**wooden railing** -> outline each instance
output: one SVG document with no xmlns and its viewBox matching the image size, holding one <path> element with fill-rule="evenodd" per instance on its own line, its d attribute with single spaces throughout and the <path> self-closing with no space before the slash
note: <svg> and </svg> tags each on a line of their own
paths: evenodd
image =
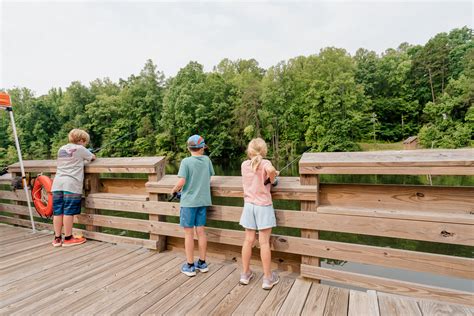
<svg viewBox="0 0 474 316">
<path fill-rule="evenodd" d="M 320 174 L 389 174 L 474 175 L 474 150 L 436 150 L 426 151 L 304 154 L 300 162 L 300 177 L 282 177 L 278 186 L 272 189 L 273 199 L 300 201 L 300 210 L 276 209 L 277 226 L 293 228 L 293 232 L 300 231 L 300 236 L 272 235 L 273 265 L 286 270 L 300 271 L 302 276 L 406 295 L 473 305 L 473 293 L 319 267 L 319 258 L 333 259 L 405 270 L 432 273 L 470 280 L 474 279 L 474 260 L 470 258 L 325 240 L 319 238 L 319 231 L 337 232 L 425 241 L 470 246 L 474 246 L 474 187 L 348 184 L 332 184 L 320 183 Z M 86 168 L 86 179 L 85 213 L 77 217 L 77 223 L 87 225 L 82 234 L 89 238 L 118 243 L 131 243 L 158 250 L 183 248 L 183 232 L 173 217 L 179 216 L 179 203 L 166 201 L 163 194 L 168 194 L 177 180 L 176 175 L 163 175 L 164 157 L 151 158 L 136 158 L 98 159 Z M 244 232 L 236 229 L 241 213 L 241 206 L 231 206 L 235 199 L 218 199 L 224 197 L 242 198 L 243 191 L 240 177 L 214 176 L 211 182 L 212 195 L 220 202 L 209 209 L 208 248 L 209 254 L 239 261 Z M 25 226 L 30 224 L 23 216 L 28 214 L 26 206 L 0 203 L 0 211 L 7 215 L 0 215 L 0 221 Z M 55 172 L 55 161 L 27 161 L 26 172 Z M 99 227 L 104 227 L 148 233 L 149 239 L 120 236 L 100 232 Z M 98 176 L 105 173 L 146 173 L 149 179 L 106 179 Z M 0 191 L 0 199 L 22 202 L 26 200 L 22 192 Z M 120 216 L 101 215 L 101 209 L 121 212 Z M 147 214 L 148 219 L 129 218 L 136 213 Z M 38 223 L 39 227 L 51 229 L 51 223 Z M 258 249 L 254 249 L 253 260 L 259 261 Z M 9 170 L 17 173 L 18 166 L 12 165 Z M 216 226 L 214 221 L 231 223 Z"/>
</svg>

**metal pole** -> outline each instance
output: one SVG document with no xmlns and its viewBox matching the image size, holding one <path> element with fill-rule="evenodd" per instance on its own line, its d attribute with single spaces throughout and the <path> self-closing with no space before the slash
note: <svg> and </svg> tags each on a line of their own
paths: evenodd
<svg viewBox="0 0 474 316">
<path fill-rule="evenodd" d="M 30 196 L 28 188 L 28 185 L 26 181 L 26 177 L 22 158 L 22 155 L 18 138 L 13 113 L 12 107 L 7 107 L 7 111 L 11 114 L 10 115 L 15 141 L 16 147 L 18 154 L 21 171 L 22 180 L 23 186 L 26 196 L 29 213 L 32 226 L 33 233 L 35 233 L 36 232 L 35 223 L 33 218 L 33 214 L 30 202 Z"/>
</svg>

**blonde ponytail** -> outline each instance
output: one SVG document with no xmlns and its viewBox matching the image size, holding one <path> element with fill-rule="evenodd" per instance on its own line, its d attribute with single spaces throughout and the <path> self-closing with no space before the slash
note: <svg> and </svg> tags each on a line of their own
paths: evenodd
<svg viewBox="0 0 474 316">
<path fill-rule="evenodd" d="M 264 157 L 266 156 L 267 152 L 267 146 L 265 142 L 262 138 L 257 138 L 253 139 L 249 142 L 247 150 L 247 154 L 251 161 L 251 166 L 253 171 L 255 172 L 258 168 Z"/>
</svg>

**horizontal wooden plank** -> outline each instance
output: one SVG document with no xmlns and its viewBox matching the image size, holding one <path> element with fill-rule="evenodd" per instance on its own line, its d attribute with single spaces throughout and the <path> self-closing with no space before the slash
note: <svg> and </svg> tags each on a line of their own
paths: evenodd
<svg viewBox="0 0 474 316">
<path fill-rule="evenodd" d="M 92 193 L 88 195 L 88 198 L 92 199 L 96 198 L 101 199 L 113 200 L 118 202 L 119 203 L 124 200 L 127 201 L 148 201 L 150 196 L 146 195 L 128 194 L 106 193 Z M 1 197 L 1 191 L 0 193 L 0 199 Z"/>
<path fill-rule="evenodd" d="M 145 185 L 148 180 L 146 179 L 100 179 L 100 192 L 118 194 L 130 194 L 145 195 L 147 194 L 146 190 Z"/>
<path fill-rule="evenodd" d="M 447 219 L 443 217 L 434 218 L 430 221 L 425 218 L 420 220 L 397 218 L 391 218 L 368 216 L 360 216 L 365 214 L 344 215 L 313 212 L 294 211 L 276 210 L 277 224 L 279 226 L 328 231 L 354 233 L 367 235 L 409 239 L 467 245 L 474 245 L 474 230 L 469 223 L 452 223 L 441 221 Z M 123 201 L 117 202 L 94 199 L 87 199 L 85 204 L 92 208 L 127 211 L 160 215 L 179 216 L 179 203 L 158 202 L 154 201 L 142 202 Z M 239 222 L 242 208 L 226 206 L 213 206 L 209 208 L 208 219 Z"/>
<path fill-rule="evenodd" d="M 0 190 L 0 199 L 16 201 L 27 201 L 25 192 L 23 191 L 25 190 L 6 191 Z"/>
<path fill-rule="evenodd" d="M 364 175 L 368 174 L 393 175 L 468 175 L 466 176 L 474 175 L 474 167 L 453 167 L 449 168 L 443 167 L 299 167 L 299 174 L 345 174 Z"/>
<path fill-rule="evenodd" d="M 324 167 L 328 166 L 335 167 L 443 167 L 447 168 L 454 167 L 474 167 L 474 149 L 442 149 L 440 150 L 436 149 L 433 150 L 385 151 L 347 152 L 336 152 L 304 153 L 299 163 L 300 167 Z"/>
<path fill-rule="evenodd" d="M 423 221 L 445 223 L 467 224 L 474 225 L 474 214 L 453 214 L 430 212 L 404 211 L 402 210 L 383 210 L 363 209 L 342 207 L 324 206 L 318 207 L 318 212 L 322 214 L 344 215 L 385 218 L 400 219 L 406 219 L 418 221 Z"/>
<path fill-rule="evenodd" d="M 85 172 L 88 173 L 156 173 L 159 168 L 164 168 L 165 161 L 165 157 L 161 156 L 157 157 L 138 157 L 116 158 L 98 158 L 85 166 Z M 48 172 L 55 173 L 57 162 L 56 160 L 24 160 L 25 172 Z M 9 172 L 20 172 L 20 166 L 18 162 L 8 167 Z"/>
<path fill-rule="evenodd" d="M 23 219 L 0 215 L 0 222 L 27 227 L 32 227 L 31 224 L 30 220 Z M 35 223 L 35 228 L 39 230 L 48 230 L 52 231 L 53 229 L 53 225 L 48 223 L 36 222 Z"/>
<path fill-rule="evenodd" d="M 273 199 L 298 200 L 308 200 L 312 201 L 316 200 L 317 192 L 317 186 L 309 185 L 301 185 L 299 182 L 299 177 L 281 177 L 278 186 L 272 188 L 272 195 Z M 211 193 L 213 196 L 234 197 L 243 197 L 243 190 L 241 177 L 235 176 L 215 176 L 211 178 Z M 160 181 L 154 182 L 146 182 L 146 188 L 147 192 L 154 193 L 160 193 L 169 194 L 171 190 L 178 180 L 177 175 L 165 175 Z"/>
<path fill-rule="evenodd" d="M 474 306 L 474 296 L 472 293 L 414 283 L 361 274 L 318 267 L 302 264 L 301 267 L 301 275 L 305 277 L 319 279 L 361 287 L 391 293 L 427 299 L 437 300 Z"/>
<path fill-rule="evenodd" d="M 106 242 L 120 244 L 125 244 L 138 246 L 150 249 L 157 249 L 156 241 L 131 237 L 114 235 L 111 234 L 89 231 L 74 228 L 73 231 L 75 233 L 80 233 L 87 238 L 90 239 Z M 31 222 L 27 220 L 5 216 L 0 215 L 0 222 L 17 225 L 25 227 L 31 227 Z M 48 223 L 35 222 L 36 229 L 53 230 L 53 225 Z"/>
<path fill-rule="evenodd" d="M 157 250 L 157 245 L 156 241 L 145 239 L 131 237 L 125 236 L 119 236 L 105 233 L 89 231 L 75 228 L 73 233 L 80 233 L 86 238 L 105 242 L 119 244 L 124 244 L 138 246 L 150 249 Z"/>
<path fill-rule="evenodd" d="M 433 254 L 388 248 L 361 245 L 296 237 L 272 235 L 272 250 L 280 252 L 314 256 L 391 267 L 417 271 L 435 273 L 466 278 L 474 278 L 474 260 L 466 258 Z M 78 217 L 78 223 L 144 232 L 183 238 L 184 234 L 182 229 L 176 224 L 153 221 L 141 220 L 90 214 L 83 214 Z M 244 232 L 239 231 L 206 227 L 209 242 L 213 242 L 230 245 L 241 246 L 244 239 Z"/>
<path fill-rule="evenodd" d="M 381 210 L 385 209 L 392 210 L 400 210 L 407 211 L 456 213 L 467 214 L 474 213 L 474 187 L 446 187 L 395 185 L 346 184 L 321 184 L 320 189 L 320 205 L 325 205 L 354 208 L 364 208 Z"/>
</svg>

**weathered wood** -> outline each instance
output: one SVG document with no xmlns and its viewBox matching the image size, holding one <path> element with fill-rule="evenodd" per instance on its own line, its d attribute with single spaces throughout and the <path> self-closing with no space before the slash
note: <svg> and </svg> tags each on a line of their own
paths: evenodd
<svg viewBox="0 0 474 316">
<path fill-rule="evenodd" d="M 280 275 L 280 280 L 277 286 L 272 289 L 255 314 L 257 316 L 272 315 L 276 313 L 273 311 L 280 311 L 281 307 L 287 298 L 290 291 L 295 281 L 293 278 Z"/>
<path fill-rule="evenodd" d="M 399 268 L 425 272 L 434 272 L 442 274 L 467 278 L 472 278 L 474 270 L 473 259 L 458 257 L 379 247 L 352 244 L 322 240 L 309 240 L 304 238 L 273 235 L 271 239 L 272 250 L 289 253 L 318 256 L 327 258 Z M 87 215 L 83 214 L 77 216 L 77 223 L 92 224 L 114 228 L 161 234 L 168 236 L 183 238 L 184 233 L 178 224 L 154 222 L 144 220 L 95 215 Z M 244 232 L 206 227 L 209 242 L 241 246 L 244 239 Z"/>
<path fill-rule="evenodd" d="M 394 185 L 352 184 L 320 184 L 320 205 L 325 206 L 368 209 L 379 210 L 386 210 L 413 211 L 423 213 L 428 212 L 432 213 L 467 214 L 474 213 L 474 187 L 453 187 Z"/>
<path fill-rule="evenodd" d="M 152 253 L 142 253 L 134 256 L 126 261 L 120 262 L 109 269 L 96 274 L 89 278 L 81 281 L 71 286 L 63 288 L 59 291 L 51 294 L 41 300 L 37 300 L 25 308 L 22 309 L 22 313 L 51 314 L 61 313 L 65 309 L 73 312 L 78 305 L 85 301 L 86 307 L 99 301 L 103 288 L 110 284 L 114 284 L 122 280 L 128 276 L 139 270 L 145 265 L 152 264 L 157 261 Z M 119 304 L 123 301 L 111 300 L 111 303 Z M 94 294 L 94 303 L 88 296 Z M 163 255 L 161 261 L 168 260 Z"/>
<path fill-rule="evenodd" d="M 369 311 L 369 316 L 380 316 L 380 313 L 378 301 L 378 297 L 376 291 L 372 290 L 368 290 L 367 292 Z"/>
<path fill-rule="evenodd" d="M 474 315 L 474 309 L 464 306 L 460 305 L 450 305 L 434 301 L 422 300 L 418 302 L 418 305 L 421 310 L 422 314 L 427 316 L 444 315 L 448 316 L 455 315 L 463 316 L 464 315 Z"/>
<path fill-rule="evenodd" d="M 313 185 L 300 185 L 298 177 L 281 177 L 278 186 L 272 188 L 272 199 L 297 200 L 314 200 L 314 196 L 317 191 L 317 187 Z M 243 197 L 243 190 L 241 177 L 235 176 L 213 176 L 211 179 L 211 193 L 213 196 L 236 197 Z M 167 175 L 157 182 L 147 182 L 146 187 L 147 191 L 151 193 L 169 193 L 178 180 L 176 175 Z"/>
<path fill-rule="evenodd" d="M 285 301 L 282 305 L 277 315 L 285 316 L 286 315 L 299 315 L 301 312 L 311 288 L 312 282 L 306 280 L 300 279 L 296 279 Z"/>
<path fill-rule="evenodd" d="M 452 215 L 453 221 L 446 215 L 437 215 L 430 221 L 427 215 L 418 215 L 402 213 L 395 215 L 388 213 L 383 216 L 375 216 L 373 212 L 361 210 L 341 211 L 341 213 L 351 213 L 352 215 L 334 213 L 330 208 L 320 206 L 323 212 L 293 211 L 276 210 L 277 224 L 279 226 L 318 230 L 343 232 L 388 237 L 467 245 L 474 245 L 474 231 L 471 224 L 472 220 L 463 220 L 470 219 L 473 215 Z M 164 215 L 179 216 L 179 203 L 155 202 L 140 202 L 134 203 L 129 201 L 121 203 L 95 200 L 86 200 L 86 204 L 92 205 L 97 204 L 108 209 L 159 214 Z M 209 210 L 208 218 L 217 220 L 236 221 L 240 218 L 241 208 L 228 206 L 212 206 Z M 403 218 L 406 214 L 408 219 Z"/>
<path fill-rule="evenodd" d="M 133 266 L 129 271 L 134 273 L 129 273 L 115 282 L 109 284 L 94 293 L 94 300 L 92 303 L 89 298 L 87 298 L 80 301 L 71 308 L 73 313 L 76 312 L 84 315 L 101 314 L 105 310 L 116 309 L 116 305 L 121 305 L 121 300 L 126 301 L 128 293 L 132 293 L 140 288 L 141 285 L 152 280 L 155 274 L 161 274 L 163 278 L 161 273 L 176 265 L 176 261 L 173 261 L 171 265 L 165 264 L 170 260 L 172 260 L 176 257 L 161 256 L 157 258 L 151 254 L 141 262 Z"/>
<path fill-rule="evenodd" d="M 98 158 L 85 166 L 85 173 L 156 173 L 156 167 L 165 160 L 165 157 L 130 157 L 128 158 Z M 57 160 L 23 160 L 26 173 L 27 172 L 56 172 Z M 15 163 L 15 164 L 8 166 L 9 172 L 20 172 L 20 167 L 19 163 Z"/>
<path fill-rule="evenodd" d="M 88 194 L 87 199 L 103 199 L 111 201 L 117 201 L 117 204 L 119 204 L 123 201 L 148 201 L 149 199 L 148 195 L 125 194 L 110 193 L 92 193 Z M 1 198 L 1 193 L 0 196 Z"/>
<path fill-rule="evenodd" d="M 324 206 L 320 206 L 317 211 L 322 214 L 342 215 L 357 216 L 370 217 L 387 218 L 408 220 L 433 222 L 444 223 L 463 224 L 474 225 L 474 214 L 451 214 L 445 213 L 423 212 L 412 211 L 390 210 L 371 209 L 353 208 L 342 207 Z"/>
<path fill-rule="evenodd" d="M 231 292 L 227 295 L 215 309 L 211 311 L 209 315 L 215 316 L 226 315 L 231 315 L 238 307 L 241 303 L 244 298 L 247 297 L 257 288 L 263 291 L 261 287 L 262 278 L 263 274 L 257 272 L 255 277 L 249 285 L 240 285 L 235 286 Z"/>
<path fill-rule="evenodd" d="M 299 170 L 300 174 L 421 174 L 444 175 L 474 175 L 474 149 L 461 149 L 457 150 L 424 150 L 402 151 L 361 152 L 333 153 L 304 153 L 299 163 Z"/>
<path fill-rule="evenodd" d="M 246 295 L 237 307 L 232 314 L 233 316 L 242 315 L 251 315 L 255 314 L 265 300 L 269 293 L 269 291 L 262 290 L 262 279 L 253 287 L 252 287 L 247 296 Z M 274 289 L 278 286 L 277 284 Z"/>
<path fill-rule="evenodd" d="M 300 167 L 299 170 L 300 174 L 345 174 L 364 175 L 366 174 L 405 175 L 474 175 L 474 168 L 470 166 L 468 167 L 453 167 L 449 168 L 443 167 Z"/>
<path fill-rule="evenodd" d="M 326 285 L 321 284 L 313 283 L 302 311 L 301 314 L 303 316 L 324 315 L 323 314 L 325 308 L 330 287 Z"/>
<path fill-rule="evenodd" d="M 86 188 L 85 187 L 86 196 L 90 194 L 96 193 L 99 192 L 100 184 L 100 179 L 99 174 L 86 174 L 85 176 Z M 100 214 L 100 210 L 96 209 L 89 208 L 85 207 L 85 213 L 88 214 Z M 86 230 L 89 231 L 99 232 L 101 228 L 93 225 L 86 225 Z"/>
<path fill-rule="evenodd" d="M 165 251 L 167 242 L 166 239 L 166 235 L 161 235 L 150 233 L 150 240 L 156 241 L 156 249 L 160 252 Z M 148 175 L 148 181 L 159 181 L 164 175 L 165 170 L 164 165 L 164 160 L 158 169 L 157 167 L 156 173 Z M 149 221 L 159 221 L 166 222 L 166 217 L 152 214 L 149 214 Z M 159 201 L 159 195 L 155 193 L 149 193 L 149 200 L 157 202 Z"/>
<path fill-rule="evenodd" d="M 213 268 L 209 267 L 209 272 L 202 274 L 199 279 L 195 278 L 195 279 L 188 277 L 187 281 L 178 287 L 174 287 L 174 290 L 160 300 L 155 302 L 154 304 L 142 313 L 145 315 L 156 313 L 158 312 L 163 313 L 175 305 L 180 301 L 192 293 L 197 288 L 203 283 L 209 279 L 224 267 L 221 265 L 213 265 Z"/>
<path fill-rule="evenodd" d="M 301 201 L 301 211 L 308 212 L 317 212 L 317 208 L 319 203 L 318 189 L 314 195 L 313 200 L 309 201 Z M 301 175 L 300 179 L 301 185 L 313 185 L 319 188 L 319 177 L 312 175 Z M 319 239 L 319 232 L 316 230 L 311 230 L 301 229 L 301 237 L 306 238 L 315 239 Z M 311 265 L 320 266 L 320 262 L 319 258 L 311 256 L 302 256 L 302 263 Z"/>
<path fill-rule="evenodd" d="M 326 307 L 323 315 L 327 316 L 338 315 L 347 315 L 348 311 L 349 295 L 349 290 L 342 288 L 330 288 L 326 304 Z"/>
<path fill-rule="evenodd" d="M 239 275 L 238 271 L 235 273 L 237 266 L 232 264 L 228 264 L 223 267 L 213 274 L 213 276 L 202 283 L 199 286 L 196 290 L 188 294 L 186 297 L 187 304 L 176 304 L 165 312 L 165 315 L 183 315 L 187 313 L 191 308 L 201 302 L 219 285 L 226 282 L 229 278 L 233 284 L 237 284 Z"/>
<path fill-rule="evenodd" d="M 322 279 L 350 285 L 392 293 L 416 297 L 423 298 L 432 299 L 460 304 L 472 305 L 474 301 L 474 296 L 472 293 L 443 288 L 396 280 L 379 277 L 371 276 L 355 273 L 322 268 L 306 265 L 301 265 L 301 274 L 304 276 L 317 279 Z"/>
<path fill-rule="evenodd" d="M 405 300 L 395 296 L 385 295 L 379 292 L 378 297 L 381 315 L 407 315 L 422 316 L 422 315 L 416 302 L 412 300 Z"/>
<path fill-rule="evenodd" d="M 190 302 L 185 315 L 208 315 L 237 284 L 240 276 L 240 271 L 237 269 L 230 274 L 221 282 L 205 295 L 202 295 L 204 293 L 200 293 L 201 295 L 200 299 L 196 302 L 195 300 Z M 179 313 L 183 312 L 180 309 Z M 176 313 L 179 312 L 175 309 Z M 194 305 L 195 302 L 198 303 Z"/>
<path fill-rule="evenodd" d="M 6 300 L 2 300 L 0 304 L 6 314 L 16 312 L 26 307 L 32 303 L 30 302 L 38 301 L 48 296 L 52 293 L 56 293 L 61 288 L 71 286 L 78 283 L 106 270 L 115 265 L 117 260 L 124 259 L 128 259 L 134 256 L 133 252 L 137 250 L 130 249 L 125 251 L 119 251 L 115 250 L 115 252 L 98 260 L 94 260 L 91 264 L 85 264 L 76 268 L 69 268 L 69 273 L 62 272 L 61 275 L 49 280 L 51 282 L 43 282 L 40 284 L 31 284 L 33 288 L 22 292 L 19 296 L 23 298 L 17 302 L 15 296 Z M 74 272 L 75 276 L 71 278 L 70 274 Z"/>
<path fill-rule="evenodd" d="M 73 229 L 74 234 L 75 232 L 81 233 L 85 238 L 90 239 L 111 243 L 137 246 L 146 248 L 156 250 L 156 243 L 150 240 L 132 237 L 114 235 L 106 233 L 94 232 L 85 230 L 77 229 Z"/>
<path fill-rule="evenodd" d="M 370 315 L 369 300 L 367 293 L 353 290 L 350 290 L 349 299 L 349 305 L 348 314 L 349 316 Z"/>
<path fill-rule="evenodd" d="M 100 191 L 105 193 L 120 194 L 148 195 L 146 190 L 145 184 L 149 180 L 145 179 L 101 179 L 101 187 Z"/>
</svg>

